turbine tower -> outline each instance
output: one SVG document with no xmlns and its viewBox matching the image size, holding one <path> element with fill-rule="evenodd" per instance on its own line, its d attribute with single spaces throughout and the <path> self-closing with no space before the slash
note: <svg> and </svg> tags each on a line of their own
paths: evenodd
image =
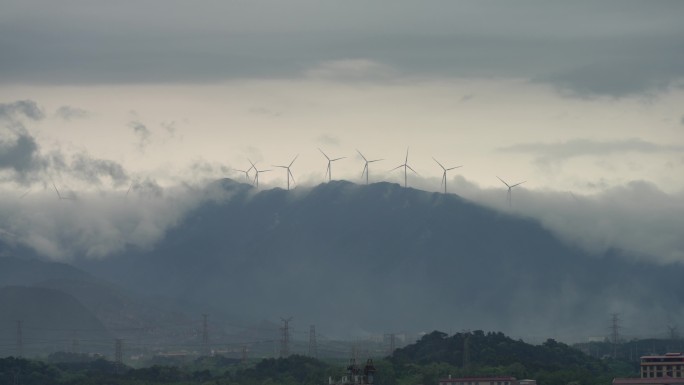
<svg viewBox="0 0 684 385">
<path fill-rule="evenodd" d="M 330 182 L 332 177 L 331 176 L 331 166 L 332 162 L 346 158 L 347 157 L 341 157 L 333 159 L 329 158 L 320 148 L 318 148 L 319 150 L 328 161 L 326 172 L 326 174 L 328 177 Z"/>
<path fill-rule="evenodd" d="M 498 179 L 507 186 L 508 189 L 507 194 L 507 198 L 509 206 L 509 210 L 512 206 L 511 199 L 512 194 L 511 192 L 512 188 L 513 188 L 521 184 L 526 182 L 527 181 L 523 181 L 512 185 L 510 185 L 502 179 L 501 178 L 497 176 Z"/>
<path fill-rule="evenodd" d="M 408 165 L 408 156 L 409 150 L 407 147 L 407 150 L 404 164 L 401 164 L 389 171 L 393 171 L 402 167 L 404 168 L 405 180 L 404 188 L 405 187 L 406 189 L 407 185 L 407 169 L 411 169 L 415 174 L 418 174 L 415 170 Z"/>
<path fill-rule="evenodd" d="M 252 167 L 255 171 L 254 183 L 257 189 L 258 189 L 259 185 L 259 174 L 263 172 L 267 172 L 271 171 L 270 169 L 262 170 L 257 169 L 254 162 L 253 164 L 251 161 L 252 160 L 249 160 L 252 166 Z"/>
<path fill-rule="evenodd" d="M 272 166 L 275 167 L 282 168 L 286 169 L 287 184 L 287 188 L 288 192 L 290 188 L 290 179 L 291 177 L 293 183 L 295 182 L 295 178 L 291 172 L 290 168 L 295 161 L 298 157 L 299 154 L 295 156 L 295 157 L 288 166 L 276 165 Z"/>
<path fill-rule="evenodd" d="M 444 194 L 447 194 L 447 171 L 462 167 L 462 165 L 457 166 L 449 168 L 445 168 L 442 164 L 433 157 L 433 159 L 443 170 L 443 175 L 441 184 L 445 185 L 444 186 Z"/>
<path fill-rule="evenodd" d="M 365 162 L 361 177 L 363 178 L 364 172 L 366 176 L 366 183 L 368 186 L 369 182 L 369 164 L 375 162 L 385 160 L 383 159 L 368 160 L 357 148 L 357 151 L 361 157 L 362 157 Z"/>
</svg>

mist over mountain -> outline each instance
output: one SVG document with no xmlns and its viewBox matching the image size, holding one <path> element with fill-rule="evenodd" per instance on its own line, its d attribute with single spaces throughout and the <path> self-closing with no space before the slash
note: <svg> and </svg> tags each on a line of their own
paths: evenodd
<svg viewBox="0 0 684 385">
<path fill-rule="evenodd" d="M 678 305 L 682 303 L 680 276 L 684 270 L 679 265 L 657 265 L 620 258 L 616 251 L 594 256 L 561 242 L 535 220 L 489 209 L 453 195 L 425 192 L 384 182 L 363 186 L 337 180 L 311 189 L 255 191 L 252 187 L 225 178 L 207 187 L 205 202 L 189 212 L 152 250 L 131 249 L 103 260 L 78 259 L 78 266 L 126 287 L 145 293 L 209 304 L 244 322 L 293 316 L 293 324 L 300 332 L 314 323 L 319 331 L 328 335 L 349 336 L 383 332 L 475 329 L 498 330 L 532 341 L 553 337 L 568 341 L 605 336 L 610 313 L 620 313 L 626 335 L 654 335 L 681 316 Z"/>
</svg>

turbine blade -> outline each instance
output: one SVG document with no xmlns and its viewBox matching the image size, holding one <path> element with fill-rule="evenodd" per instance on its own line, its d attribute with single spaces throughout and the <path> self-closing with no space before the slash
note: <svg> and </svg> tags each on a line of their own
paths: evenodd
<svg viewBox="0 0 684 385">
<path fill-rule="evenodd" d="M 331 161 L 335 161 L 347 158 L 345 157 L 338 157 L 340 158 L 331 159 Z"/>
<path fill-rule="evenodd" d="M 456 166 L 454 167 L 453 167 L 446 169 L 447 171 L 449 170 L 458 169 L 456 168 L 460 168 L 463 166 Z"/>
<path fill-rule="evenodd" d="M 407 147 L 406 157 L 405 159 L 405 163 L 407 163 L 409 151 L 409 148 Z"/>
<path fill-rule="evenodd" d="M 377 159 L 373 160 L 367 162 L 370 163 L 371 163 L 384 160 L 385 159 Z"/>
<path fill-rule="evenodd" d="M 504 180 L 497 176 L 498 179 L 508 187 L 510 188 L 511 186 L 508 185 Z"/>
<path fill-rule="evenodd" d="M 299 155 L 298 153 L 293 160 L 291 162 L 288 167 L 291 167 L 294 162 L 295 162 Z"/>
<path fill-rule="evenodd" d="M 319 148 L 318 148 L 321 153 L 326 157 L 326 159 L 330 160 L 330 158 Z"/>
<path fill-rule="evenodd" d="M 361 152 L 357 149 L 356 150 L 359 154 L 364 160 L 364 161 L 368 162 L 367 160 Z"/>
<path fill-rule="evenodd" d="M 361 177 L 363 177 L 363 176 L 366 172 L 368 168 L 368 164 L 369 162 L 367 161 L 362 171 Z"/>
<path fill-rule="evenodd" d="M 520 182 L 511 186 L 510 187 L 512 188 L 521 184 L 525 183 L 527 181 L 522 181 L 524 182 Z"/>
<path fill-rule="evenodd" d="M 446 168 L 438 161 L 433 157 L 432 158 L 442 169 L 446 170 Z"/>
<path fill-rule="evenodd" d="M 402 164 L 398 166 L 388 171 L 390 171 L 390 172 L 405 166 L 406 165 Z"/>
<path fill-rule="evenodd" d="M 418 175 L 420 175 L 412 168 L 408 164 L 404 165 L 407 167 L 412 171 Z"/>
<path fill-rule="evenodd" d="M 293 182 L 295 182 L 295 179 L 293 175 L 289 169 L 288 167 L 288 173 L 290 177 L 291 177 Z"/>
</svg>

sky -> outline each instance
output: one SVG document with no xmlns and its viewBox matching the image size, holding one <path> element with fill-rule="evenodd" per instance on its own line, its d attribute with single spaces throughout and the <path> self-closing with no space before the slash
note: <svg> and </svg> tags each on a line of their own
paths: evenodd
<svg viewBox="0 0 684 385">
<path fill-rule="evenodd" d="M 360 151 L 369 159 L 384 159 L 370 165 L 370 180 L 403 183 L 402 169 L 390 171 L 409 158 L 409 186 L 440 192 L 442 171 L 435 159 L 446 167 L 463 166 L 448 173 L 449 191 L 506 211 L 506 189 L 498 177 L 511 184 L 526 181 L 514 190 L 514 211 L 534 217 L 566 240 L 598 252 L 615 247 L 664 263 L 684 261 L 684 29 L 684 3 L 677 1 L 544 2 L 540 1 L 200 1 L 0 1 L 0 189 L 4 196 L 0 234 L 58 259 L 75 252 L 102 257 L 128 243 L 153 244 L 191 205 L 186 191 L 218 177 L 243 178 L 251 159 L 261 171 L 260 188 L 286 187 L 286 171 L 273 165 L 287 165 L 297 156 L 291 168 L 298 188 L 324 183 L 327 162 L 320 150 L 333 158 L 346 157 L 332 164 L 332 178 L 363 183 Z M 129 189 L 138 195 L 175 196 L 165 204 L 119 207 Z M 126 215 L 149 219 L 144 235 L 121 230 L 131 221 Z M 64 198 L 80 198 L 88 210 L 65 209 Z M 75 226 L 70 233 L 59 226 L 67 221 Z"/>
</svg>

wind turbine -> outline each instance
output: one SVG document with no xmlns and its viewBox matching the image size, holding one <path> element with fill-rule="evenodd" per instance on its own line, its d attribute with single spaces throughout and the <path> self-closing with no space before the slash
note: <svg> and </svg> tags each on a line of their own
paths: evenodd
<svg viewBox="0 0 684 385">
<path fill-rule="evenodd" d="M 251 162 L 251 159 L 250 162 L 252 164 L 252 168 L 255 170 L 255 174 L 254 181 L 256 187 L 258 190 L 259 184 L 259 174 L 263 172 L 267 172 L 271 171 L 270 169 L 264 170 L 260 170 L 256 168 L 255 164 Z"/>
<path fill-rule="evenodd" d="M 385 160 L 383 159 L 367 160 L 363 154 L 357 149 L 357 151 L 362 158 L 363 158 L 365 162 L 364 168 L 361 176 L 362 178 L 365 172 L 366 178 L 366 183 L 368 186 L 369 180 L 369 164 L 375 162 Z"/>
<path fill-rule="evenodd" d="M 245 174 L 245 179 L 249 182 L 250 180 L 249 173 L 254 167 L 253 163 L 252 166 L 246 170 L 242 170 L 233 168 L 234 172 L 235 171 L 241 172 Z M 251 161 L 250 162 L 251 164 Z"/>
<path fill-rule="evenodd" d="M 290 179 L 291 177 L 293 183 L 295 182 L 295 178 L 291 172 L 290 168 L 295 161 L 298 157 L 299 154 L 295 156 L 295 157 L 288 166 L 276 165 L 272 166 L 286 169 L 287 170 L 286 174 L 287 180 L 287 189 L 289 192 L 290 186 Z"/>
<path fill-rule="evenodd" d="M 328 177 L 330 182 L 332 177 L 331 176 L 331 166 L 332 162 L 346 158 L 347 157 L 341 157 L 333 159 L 329 158 L 320 148 L 318 148 L 319 150 L 325 157 L 328 161 L 326 172 L 326 174 Z"/>
<path fill-rule="evenodd" d="M 457 166 L 449 168 L 445 168 L 442 164 L 433 157 L 433 159 L 443 170 L 443 175 L 441 184 L 445 185 L 444 186 L 444 194 L 447 194 L 447 171 L 462 167 L 462 165 Z"/>
<path fill-rule="evenodd" d="M 512 206 L 511 199 L 512 194 L 511 192 L 512 188 L 513 188 L 521 184 L 527 182 L 525 181 L 521 182 L 511 185 L 510 185 L 502 179 L 501 178 L 497 176 L 498 179 L 507 186 L 508 189 L 507 194 L 507 199 L 509 204 L 509 208 L 513 207 Z"/>
<path fill-rule="evenodd" d="M 402 164 L 389 171 L 391 171 L 404 167 L 405 175 L 405 184 L 404 186 L 406 189 L 407 185 L 407 169 L 411 169 L 414 173 L 418 174 L 415 170 L 408 165 L 408 157 L 409 149 L 407 148 L 406 156 L 404 164 Z"/>
</svg>

